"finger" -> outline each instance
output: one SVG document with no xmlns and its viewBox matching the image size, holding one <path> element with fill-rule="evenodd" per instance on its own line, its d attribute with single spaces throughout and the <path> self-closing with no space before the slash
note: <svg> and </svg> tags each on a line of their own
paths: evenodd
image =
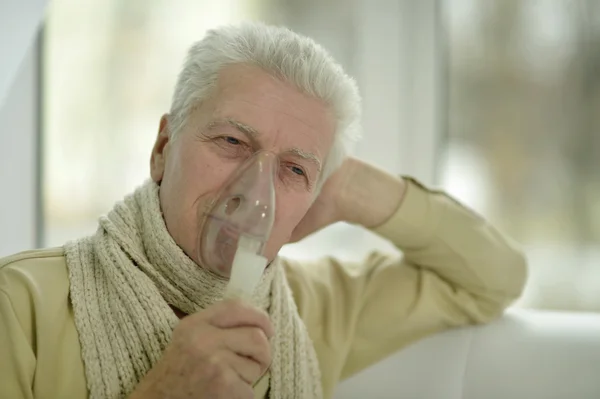
<svg viewBox="0 0 600 399">
<path fill-rule="evenodd" d="M 266 370 L 261 364 L 249 357 L 239 355 L 229 350 L 221 350 L 217 356 L 220 356 L 222 361 L 226 363 L 230 368 L 234 370 L 241 379 L 248 384 L 252 385 L 263 375 Z"/>
<path fill-rule="evenodd" d="M 210 314 L 207 315 L 210 324 L 216 327 L 225 329 L 239 327 L 257 327 L 263 330 L 264 334 L 269 338 L 274 335 L 274 329 L 270 319 L 267 313 L 251 305 L 238 300 L 225 300 L 210 309 Z"/>
<path fill-rule="evenodd" d="M 252 399 L 254 396 L 252 385 L 246 382 L 230 365 L 225 371 L 217 375 L 214 379 L 212 385 L 214 392 L 209 392 L 208 396 L 213 397 L 239 399 Z"/>
<path fill-rule="evenodd" d="M 237 355 L 246 357 L 258 363 L 262 367 L 261 372 L 263 372 L 270 366 L 271 360 L 271 348 L 267 337 L 261 329 L 254 327 L 240 327 L 238 328 L 223 330 L 223 345 Z"/>
</svg>

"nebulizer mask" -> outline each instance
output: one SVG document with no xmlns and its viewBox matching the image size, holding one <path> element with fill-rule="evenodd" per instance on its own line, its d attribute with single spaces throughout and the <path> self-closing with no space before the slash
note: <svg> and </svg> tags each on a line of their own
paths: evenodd
<svg viewBox="0 0 600 399">
<path fill-rule="evenodd" d="M 279 163 L 277 156 L 273 152 L 259 151 L 254 154 L 236 170 L 222 189 L 219 196 L 207 213 L 200 216 L 204 218 L 200 224 L 199 243 L 199 258 L 202 265 L 218 275 L 229 278 L 225 298 L 233 298 L 250 299 L 261 278 L 268 261 L 263 252 L 265 246 L 270 236 L 274 221 L 275 209 L 275 196 L 274 181 Z"/>
</svg>

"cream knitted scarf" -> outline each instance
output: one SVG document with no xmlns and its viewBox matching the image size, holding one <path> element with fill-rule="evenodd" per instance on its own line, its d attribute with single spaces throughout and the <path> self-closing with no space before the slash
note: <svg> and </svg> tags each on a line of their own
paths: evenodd
<svg viewBox="0 0 600 399">
<path fill-rule="evenodd" d="M 188 314 L 199 311 L 222 298 L 226 281 L 198 266 L 178 247 L 167 231 L 161 212 L 158 194 L 159 188 L 155 183 L 148 182 L 116 205 L 108 215 L 100 219 L 98 230 L 95 235 L 69 243 L 65 247 L 70 284 L 70 298 L 73 306 L 75 322 L 79 337 L 90 399 L 123 398 L 133 391 L 138 383 L 157 361 L 168 344 L 178 319 L 169 305 L 177 308 Z M 319 369 L 315 352 L 305 327 L 298 313 L 283 271 L 278 261 L 274 261 L 267 269 L 254 296 L 254 303 L 270 314 L 276 333 L 272 340 L 272 359 L 269 397 L 276 399 L 289 399 L 322 398 L 322 392 Z"/>
</svg>

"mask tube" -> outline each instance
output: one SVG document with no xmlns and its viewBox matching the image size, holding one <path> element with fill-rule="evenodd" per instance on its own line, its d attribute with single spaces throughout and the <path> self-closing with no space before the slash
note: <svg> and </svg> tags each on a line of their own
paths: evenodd
<svg viewBox="0 0 600 399">
<path fill-rule="evenodd" d="M 247 298 L 251 296 L 268 262 L 262 253 L 271 233 L 275 214 L 275 195 L 274 182 L 279 163 L 277 156 L 273 152 L 259 151 L 241 165 L 224 186 L 212 207 L 203 217 L 199 234 L 199 258 L 202 265 L 216 274 L 230 279 L 226 296 Z"/>
</svg>

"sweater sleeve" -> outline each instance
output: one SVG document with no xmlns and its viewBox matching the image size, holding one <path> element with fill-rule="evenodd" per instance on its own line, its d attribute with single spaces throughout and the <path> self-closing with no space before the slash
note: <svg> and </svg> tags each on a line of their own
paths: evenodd
<svg viewBox="0 0 600 399">
<path fill-rule="evenodd" d="M 35 355 L 25 332 L 18 318 L 13 306 L 11 299 L 7 292 L 0 287 L 0 398 L 23 399 L 30 399 L 34 397 L 32 388 L 35 371 Z"/>
<path fill-rule="evenodd" d="M 341 357 L 339 379 L 347 378 L 409 344 L 430 334 L 454 327 L 488 322 L 500 316 L 505 308 L 521 294 L 526 280 L 526 262 L 524 256 L 511 240 L 500 233 L 486 221 L 444 193 L 427 189 L 413 179 L 407 179 L 407 191 L 403 202 L 395 214 L 385 223 L 373 231 L 394 243 L 403 253 L 403 258 L 374 252 L 362 262 L 348 263 L 329 258 L 313 263 L 287 262 L 290 285 L 313 340 L 335 349 L 331 356 Z M 321 356 L 322 367 L 337 363 Z"/>
</svg>

